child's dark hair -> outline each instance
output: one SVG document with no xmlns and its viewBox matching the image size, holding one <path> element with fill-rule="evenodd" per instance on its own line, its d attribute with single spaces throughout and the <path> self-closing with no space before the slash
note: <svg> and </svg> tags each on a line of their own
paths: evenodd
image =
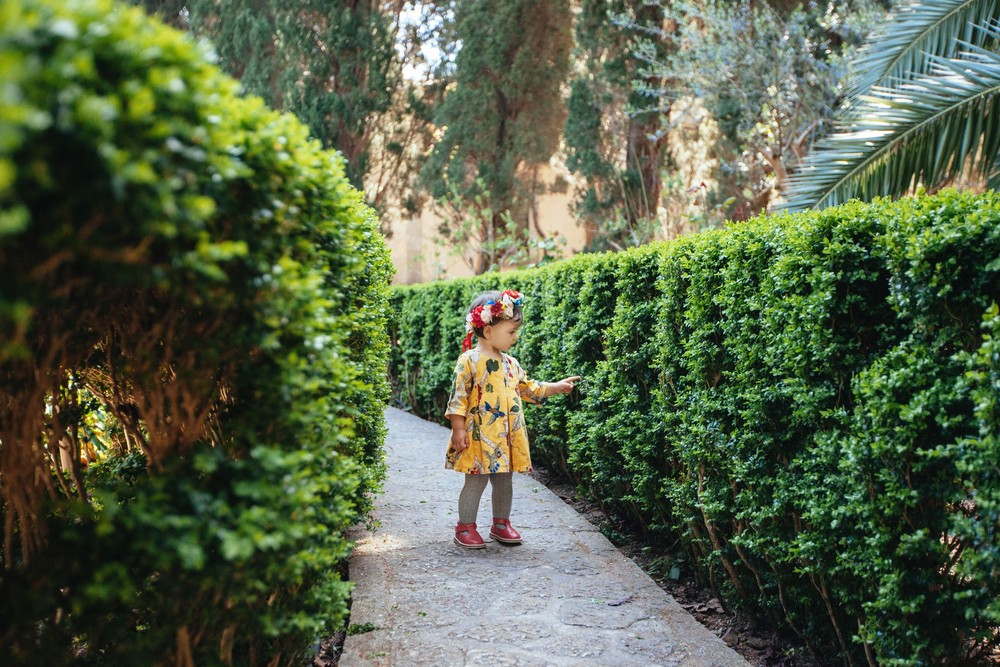
<svg viewBox="0 0 1000 667">
<path fill-rule="evenodd" d="M 488 291 L 480 294 L 474 298 L 467 309 L 467 313 L 471 313 L 475 309 L 492 301 L 495 302 L 501 300 L 502 292 L 498 291 Z M 523 318 L 521 306 L 515 302 L 514 309 L 514 316 L 509 320 L 516 321 L 522 321 Z M 474 328 L 474 332 L 477 337 L 482 337 L 483 333 L 483 327 Z"/>
</svg>

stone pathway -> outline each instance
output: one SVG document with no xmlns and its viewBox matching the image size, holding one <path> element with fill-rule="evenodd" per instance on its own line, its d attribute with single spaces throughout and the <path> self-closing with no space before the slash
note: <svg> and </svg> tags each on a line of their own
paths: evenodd
<svg viewBox="0 0 1000 667">
<path fill-rule="evenodd" d="M 478 522 L 488 548 L 465 551 L 451 542 L 462 475 L 442 468 L 449 430 L 391 407 L 387 412 L 389 431 L 386 445 L 389 474 L 374 516 L 379 525 L 373 532 L 362 530 L 352 536 L 357 545 L 350 562 L 350 577 L 355 583 L 350 623 L 370 630 L 347 637 L 340 666 L 446 667 L 471 665 L 552 666 L 589 665 L 607 666 L 748 667 L 746 661 L 696 621 L 636 565 L 622 555 L 593 525 L 540 483 L 526 475 L 515 475 L 512 522 L 526 540 L 522 546 L 505 546 L 489 540 L 490 490 L 485 491 Z"/>
</svg>

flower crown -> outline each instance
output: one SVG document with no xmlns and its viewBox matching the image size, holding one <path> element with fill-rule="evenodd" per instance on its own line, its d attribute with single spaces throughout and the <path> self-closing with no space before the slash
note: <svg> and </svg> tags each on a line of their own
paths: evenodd
<svg viewBox="0 0 1000 667">
<path fill-rule="evenodd" d="M 463 350 L 470 349 L 473 332 L 499 320 L 512 319 L 515 314 L 515 306 L 522 306 L 522 295 L 515 290 L 504 290 L 498 300 L 489 300 L 484 304 L 471 309 L 466 318 L 466 327 L 467 335 L 463 344 Z"/>
</svg>

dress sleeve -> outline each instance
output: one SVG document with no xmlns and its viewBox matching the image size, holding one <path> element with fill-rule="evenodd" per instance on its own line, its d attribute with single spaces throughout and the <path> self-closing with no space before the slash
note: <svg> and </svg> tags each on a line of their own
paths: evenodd
<svg viewBox="0 0 1000 667">
<path fill-rule="evenodd" d="M 519 393 L 523 401 L 536 404 L 542 403 L 546 399 L 544 384 L 532 379 L 528 378 L 526 373 L 515 360 L 516 373 Z"/>
<path fill-rule="evenodd" d="M 473 381 L 474 369 L 470 356 L 464 355 L 459 358 L 454 371 L 452 382 L 453 386 L 446 412 L 445 417 L 452 415 L 466 416 L 469 412 L 469 405 Z"/>
</svg>

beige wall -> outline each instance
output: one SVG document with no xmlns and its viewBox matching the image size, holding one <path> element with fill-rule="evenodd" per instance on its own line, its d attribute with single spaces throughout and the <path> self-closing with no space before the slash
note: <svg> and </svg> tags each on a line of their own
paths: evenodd
<svg viewBox="0 0 1000 667">
<path fill-rule="evenodd" d="M 395 219 L 391 221 L 391 234 L 388 240 L 392 258 L 397 270 L 394 282 L 398 284 L 407 284 L 474 275 L 472 271 L 462 259 L 449 248 L 437 241 L 440 219 L 428 204 L 419 216 L 408 219 Z M 564 188 L 566 192 L 551 192 L 539 197 L 537 204 L 539 225 L 547 237 L 557 233 L 567 240 L 562 253 L 568 257 L 580 251 L 585 245 L 585 230 L 576 221 L 571 211 L 572 188 L 571 184 Z M 542 176 L 543 180 L 550 185 L 556 178 L 554 169 L 549 168 Z"/>
</svg>

